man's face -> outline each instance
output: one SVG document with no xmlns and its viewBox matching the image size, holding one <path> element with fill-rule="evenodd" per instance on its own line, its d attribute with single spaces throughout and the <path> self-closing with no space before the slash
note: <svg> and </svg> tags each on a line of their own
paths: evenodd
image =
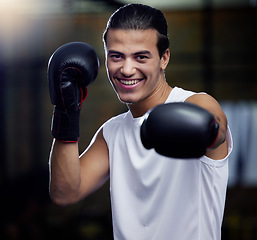
<svg viewBox="0 0 257 240">
<path fill-rule="evenodd" d="M 164 56 L 160 59 L 157 47 L 157 31 L 152 29 L 144 30 L 133 30 L 109 29 L 107 36 L 105 49 L 106 59 L 106 65 L 108 76 L 120 100 L 128 104 L 138 103 L 148 98 L 165 82 L 163 70 L 166 68 L 169 58 L 169 51 L 165 52 Z"/>
</svg>

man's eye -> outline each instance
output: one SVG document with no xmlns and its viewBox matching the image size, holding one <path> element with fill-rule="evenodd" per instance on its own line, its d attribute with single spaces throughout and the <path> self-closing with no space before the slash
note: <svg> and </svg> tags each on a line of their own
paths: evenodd
<svg viewBox="0 0 257 240">
<path fill-rule="evenodd" d="M 116 59 L 122 58 L 121 57 L 121 55 L 120 55 L 114 54 L 116 55 L 111 55 L 111 58 Z"/>
<path fill-rule="evenodd" d="M 139 60 L 143 60 L 148 59 L 148 57 L 144 55 L 138 55 L 137 58 Z"/>
</svg>

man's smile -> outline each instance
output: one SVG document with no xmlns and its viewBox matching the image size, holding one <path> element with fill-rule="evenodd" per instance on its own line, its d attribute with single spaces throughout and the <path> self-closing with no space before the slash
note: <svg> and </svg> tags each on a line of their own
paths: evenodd
<svg viewBox="0 0 257 240">
<path fill-rule="evenodd" d="M 143 80 L 143 78 L 139 79 L 133 79 L 119 78 L 115 77 L 117 78 L 114 78 L 124 85 L 129 86 L 135 85 L 136 84 Z"/>
</svg>

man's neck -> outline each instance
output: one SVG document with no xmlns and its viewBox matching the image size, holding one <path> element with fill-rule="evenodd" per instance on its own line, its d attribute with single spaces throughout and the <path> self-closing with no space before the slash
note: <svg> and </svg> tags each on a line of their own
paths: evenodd
<svg viewBox="0 0 257 240">
<path fill-rule="evenodd" d="M 170 87 L 165 81 L 165 83 L 161 89 L 158 89 L 158 91 L 153 92 L 153 94 L 147 98 L 136 103 L 131 104 L 127 104 L 127 105 L 133 116 L 135 118 L 143 116 L 147 111 L 151 109 L 160 104 L 164 104 L 167 99 L 172 89 L 172 87 Z"/>
</svg>

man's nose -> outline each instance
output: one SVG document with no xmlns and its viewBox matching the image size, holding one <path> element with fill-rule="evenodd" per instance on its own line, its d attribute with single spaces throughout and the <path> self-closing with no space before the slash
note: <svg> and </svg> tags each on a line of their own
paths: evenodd
<svg viewBox="0 0 257 240">
<path fill-rule="evenodd" d="M 127 76 L 132 76 L 134 74 L 136 70 L 132 60 L 131 59 L 128 59 L 124 60 L 123 64 L 120 71 L 121 71 L 122 75 Z"/>
</svg>

